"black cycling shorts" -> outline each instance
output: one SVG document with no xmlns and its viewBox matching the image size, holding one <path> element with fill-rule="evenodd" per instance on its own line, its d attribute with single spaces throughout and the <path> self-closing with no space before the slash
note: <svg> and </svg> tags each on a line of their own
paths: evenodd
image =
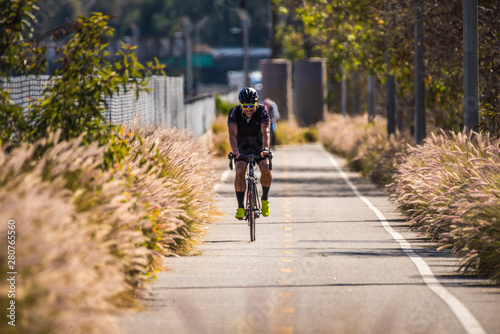
<svg viewBox="0 0 500 334">
<path fill-rule="evenodd" d="M 245 157 L 241 157 L 241 156 L 237 158 L 234 158 L 235 163 L 239 161 L 243 161 L 248 162 L 248 159 Z M 255 160 L 257 165 L 262 161 L 266 159 L 268 159 L 268 157 L 261 157 L 256 159 Z"/>
</svg>

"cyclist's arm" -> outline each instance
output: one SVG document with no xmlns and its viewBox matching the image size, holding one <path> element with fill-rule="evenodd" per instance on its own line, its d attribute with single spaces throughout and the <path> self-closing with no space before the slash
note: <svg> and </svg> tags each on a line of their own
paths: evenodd
<svg viewBox="0 0 500 334">
<path fill-rule="evenodd" d="M 263 145 L 262 149 L 267 148 L 268 150 L 270 143 L 270 122 L 266 122 L 268 123 L 261 123 L 262 141 L 262 145 Z"/>
<path fill-rule="evenodd" d="M 234 154 L 236 155 L 236 159 L 239 155 L 238 146 L 237 142 L 237 138 L 238 128 L 236 124 L 228 124 L 229 140 L 230 145 L 233 153 Z"/>
</svg>

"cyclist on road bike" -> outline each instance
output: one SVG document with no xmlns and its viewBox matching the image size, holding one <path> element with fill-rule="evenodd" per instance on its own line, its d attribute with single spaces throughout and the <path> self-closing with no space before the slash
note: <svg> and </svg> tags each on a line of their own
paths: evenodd
<svg viewBox="0 0 500 334">
<path fill-rule="evenodd" d="M 270 117 L 264 106 L 257 103 L 258 97 L 258 93 L 254 88 L 246 87 L 240 91 L 239 96 L 240 104 L 235 106 L 229 111 L 228 122 L 229 139 L 232 151 L 235 157 L 235 168 L 236 172 L 235 185 L 235 190 L 238 204 L 238 208 L 236 213 L 235 218 L 240 219 L 245 219 L 244 201 L 246 188 L 245 175 L 247 166 L 247 162 L 243 157 L 239 157 L 240 154 L 246 155 L 250 154 L 262 156 L 257 161 L 261 174 L 262 195 L 261 199 L 262 209 L 262 215 L 266 217 L 270 215 L 270 211 L 268 195 L 272 180 L 272 175 L 269 166 L 269 162 L 270 126 L 271 122 Z"/>
</svg>

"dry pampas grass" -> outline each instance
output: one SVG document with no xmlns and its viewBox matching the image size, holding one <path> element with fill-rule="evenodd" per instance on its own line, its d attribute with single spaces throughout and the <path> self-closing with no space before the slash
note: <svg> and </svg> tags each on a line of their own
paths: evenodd
<svg viewBox="0 0 500 334">
<path fill-rule="evenodd" d="M 94 332 L 113 333 L 119 331 L 109 316 L 121 310 L 126 300 L 123 296 L 131 296 L 161 269 L 163 256 L 192 252 L 198 236 L 203 230 L 200 226 L 209 221 L 213 210 L 213 185 L 215 181 L 209 154 L 201 150 L 196 140 L 174 130 L 152 129 L 143 130 L 140 136 L 122 128 L 113 135 L 109 145 L 82 146 L 81 138 L 66 142 L 58 142 L 57 135 L 34 145 L 25 144 L 9 153 L 0 150 L 0 223 L 0 248 L 7 249 L 8 220 L 16 220 L 16 303 L 17 307 L 16 330 L 32 333 L 87 333 Z M 105 158 L 111 151 L 115 157 L 113 168 L 105 169 Z M 1 252 L 2 271 L 7 272 L 7 253 Z M 13 328 L 3 321 L 0 331 L 7 333 Z M 8 291 L 8 281 L 0 282 L 0 290 Z M 2 303 L 8 303 L 6 292 L 1 294 Z M 36 155 L 42 148 L 46 151 L 40 156 Z"/>
</svg>

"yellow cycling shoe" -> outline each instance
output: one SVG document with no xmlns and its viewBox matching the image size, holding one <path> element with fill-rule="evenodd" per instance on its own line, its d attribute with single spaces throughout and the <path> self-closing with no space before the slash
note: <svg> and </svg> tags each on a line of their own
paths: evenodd
<svg viewBox="0 0 500 334">
<path fill-rule="evenodd" d="M 262 209 L 261 211 L 263 216 L 266 217 L 270 215 L 270 211 L 269 200 L 261 200 L 262 205 Z"/>
<path fill-rule="evenodd" d="M 236 219 L 243 220 L 245 217 L 245 209 L 243 208 L 238 208 L 235 216 Z"/>
</svg>

